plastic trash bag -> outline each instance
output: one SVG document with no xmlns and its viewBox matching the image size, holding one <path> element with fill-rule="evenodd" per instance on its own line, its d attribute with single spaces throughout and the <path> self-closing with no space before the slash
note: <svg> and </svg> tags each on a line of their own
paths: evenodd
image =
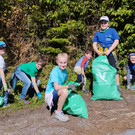
<svg viewBox="0 0 135 135">
<path fill-rule="evenodd" d="M 67 98 L 63 107 L 63 111 L 67 112 L 69 114 L 74 115 L 79 117 L 88 118 L 88 114 L 87 107 L 85 102 L 81 96 L 82 95 L 80 95 L 75 92 L 71 90 L 73 89 L 69 89 L 69 94 Z M 65 83 L 65 85 L 68 85 L 73 83 L 77 86 L 80 84 L 72 81 L 68 81 L 70 82 Z"/>
<path fill-rule="evenodd" d="M 0 105 L 2 105 L 4 100 L 3 97 L 0 96 Z"/>
<path fill-rule="evenodd" d="M 93 82 L 93 94 L 91 98 L 93 100 L 121 100 L 124 98 L 121 98 L 119 92 L 118 92 L 116 83 L 115 78 L 117 70 L 110 65 L 106 55 L 102 55 L 98 57 L 94 60 L 93 59 L 92 66 Z"/>
</svg>

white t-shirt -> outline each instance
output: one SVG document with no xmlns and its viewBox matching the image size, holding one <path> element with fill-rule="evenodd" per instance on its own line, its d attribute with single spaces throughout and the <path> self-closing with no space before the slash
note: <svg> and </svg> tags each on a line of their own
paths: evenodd
<svg viewBox="0 0 135 135">
<path fill-rule="evenodd" d="M 0 57 L 0 68 L 3 68 L 4 72 L 6 68 L 4 59 L 1 55 Z"/>
</svg>

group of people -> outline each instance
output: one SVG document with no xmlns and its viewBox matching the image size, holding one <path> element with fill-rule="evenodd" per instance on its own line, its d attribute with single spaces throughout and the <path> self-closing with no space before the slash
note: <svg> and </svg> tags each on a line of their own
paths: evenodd
<svg viewBox="0 0 135 135">
<path fill-rule="evenodd" d="M 24 84 L 23 88 L 22 89 L 21 96 L 20 94 L 19 101 L 22 102 L 22 100 L 25 104 L 29 104 L 30 103 L 27 99 L 26 101 L 26 95 L 29 89 L 29 97 L 33 98 L 32 97 L 34 96 L 34 92 L 36 92 L 37 96 L 41 99 L 42 99 L 42 95 L 39 90 L 38 87 L 39 83 L 40 85 L 40 80 L 38 79 L 39 75 L 42 70 L 42 68 L 46 63 L 46 58 L 42 57 L 40 57 L 35 61 L 37 62 L 31 62 L 22 64 L 16 68 L 14 72 L 13 73 L 10 83 L 14 91 L 16 87 L 16 85 L 18 80 L 21 80 Z M 5 62 L 3 56 L 5 52 L 6 47 L 6 43 L 2 41 L 0 41 L 0 89 L 4 90 L 3 91 L 3 96 L 4 100 L 3 103 L 3 107 L 7 107 L 8 106 L 7 101 L 8 103 L 8 96 L 9 92 L 10 92 L 8 83 L 6 81 L 5 75 L 4 73 L 6 68 L 5 66 Z"/>
<path fill-rule="evenodd" d="M 117 72 L 115 79 L 116 80 L 117 88 L 121 96 L 122 96 L 122 91 L 120 87 L 118 69 L 118 63 L 116 55 L 115 49 L 119 43 L 119 38 L 118 34 L 114 28 L 109 28 L 109 18 L 106 16 L 102 16 L 99 21 L 100 29 L 95 35 L 93 41 L 93 49 L 88 49 L 86 49 L 85 54 L 85 55 L 80 58 L 75 65 L 74 70 L 74 71 L 77 75 L 77 82 L 83 84 L 82 89 L 84 93 L 89 92 L 86 88 L 86 80 L 85 69 L 88 67 L 89 61 L 92 57 L 92 50 L 96 53 L 96 57 L 100 56 L 101 55 L 106 55 L 111 66 L 115 68 Z M 49 108 L 51 110 L 55 103 L 56 105 L 57 103 L 57 107 L 55 111 L 55 118 L 61 121 L 68 121 L 69 117 L 64 114 L 62 110 L 64 104 L 68 96 L 68 89 L 70 89 L 74 90 L 75 88 L 75 84 L 63 85 L 66 82 L 68 75 L 66 68 L 68 64 L 68 57 L 69 57 L 67 53 L 59 53 L 56 58 L 56 61 L 57 65 L 52 69 L 48 82 L 45 93 L 45 101 Z M 27 104 L 31 103 L 26 99 L 26 95 L 29 89 L 29 96 L 32 98 L 34 95 L 33 87 L 39 99 L 42 99 L 42 95 L 39 90 L 38 86 L 40 82 L 38 78 L 39 75 L 42 70 L 42 68 L 46 63 L 46 59 L 42 57 L 39 57 L 36 62 L 31 62 L 23 64 L 17 67 L 14 72 L 12 76 L 11 81 L 10 83 L 12 88 L 15 89 L 17 81 L 17 80 L 21 80 L 24 84 L 19 100 L 21 103 L 22 101 L 26 104 Z M 5 52 L 6 45 L 4 41 L 0 41 L 0 87 L 3 91 L 3 95 L 4 99 L 3 107 L 7 106 L 8 96 L 8 85 L 6 81 L 4 73 L 5 69 L 5 64 L 4 59 L 2 56 Z M 135 85 L 131 86 L 130 87 L 130 82 L 135 80 L 135 53 L 131 53 L 128 58 L 129 58 L 129 61 L 126 67 L 127 67 L 127 74 L 128 75 L 124 76 L 124 80 L 127 80 L 127 88 L 134 89 L 135 89 Z"/>
</svg>

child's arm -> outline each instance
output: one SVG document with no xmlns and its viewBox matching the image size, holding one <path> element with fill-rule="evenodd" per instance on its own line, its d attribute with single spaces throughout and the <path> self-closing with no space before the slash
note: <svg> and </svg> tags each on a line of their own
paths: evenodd
<svg viewBox="0 0 135 135">
<path fill-rule="evenodd" d="M 88 58 L 87 57 L 83 57 L 83 59 L 81 63 L 81 73 L 84 77 L 85 74 L 84 69 L 86 61 L 87 63 Z"/>
<path fill-rule="evenodd" d="M 99 56 L 103 54 L 102 52 L 98 50 L 97 42 L 93 42 L 93 49 Z"/>
<path fill-rule="evenodd" d="M 72 88 L 70 89 L 75 89 L 75 84 L 65 85 L 60 85 L 56 82 L 53 83 L 55 90 L 65 89 Z"/>
<path fill-rule="evenodd" d="M 37 94 L 39 91 L 38 87 L 36 83 L 36 78 L 35 77 L 31 77 L 31 78 L 33 85 L 34 88 L 35 90 Z"/>
<path fill-rule="evenodd" d="M 130 69 L 127 63 L 126 67 L 127 73 L 126 78 L 127 76 L 127 88 L 130 88 Z"/>
<path fill-rule="evenodd" d="M 84 68 L 81 68 L 81 74 L 84 76 L 85 75 Z"/>
<path fill-rule="evenodd" d="M 112 45 L 108 50 L 103 53 L 108 56 L 117 46 L 119 43 L 119 39 L 118 39 L 114 40 L 114 41 Z"/>
<path fill-rule="evenodd" d="M 7 84 L 5 78 L 4 72 L 3 68 L 0 68 L 0 74 L 2 81 L 4 89 L 4 91 L 7 91 Z"/>
<path fill-rule="evenodd" d="M 40 73 L 37 73 L 35 77 L 37 81 L 39 79 L 40 75 Z"/>
<path fill-rule="evenodd" d="M 33 85 L 34 88 L 39 98 L 42 99 L 42 96 L 40 92 L 36 83 L 36 78 L 35 77 L 31 77 L 31 78 Z"/>
</svg>

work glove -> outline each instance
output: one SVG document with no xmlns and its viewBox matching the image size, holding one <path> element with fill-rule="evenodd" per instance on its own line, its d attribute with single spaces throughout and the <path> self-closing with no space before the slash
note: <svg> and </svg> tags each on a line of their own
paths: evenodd
<svg viewBox="0 0 135 135">
<path fill-rule="evenodd" d="M 37 94 L 37 96 L 41 99 L 42 99 L 42 95 L 39 91 Z"/>
<path fill-rule="evenodd" d="M 8 87 L 7 89 L 7 84 L 3 85 L 4 92 L 5 91 L 7 91 Z"/>
<path fill-rule="evenodd" d="M 73 90 L 75 89 L 75 84 L 69 84 L 68 87 L 69 88 Z"/>
</svg>

